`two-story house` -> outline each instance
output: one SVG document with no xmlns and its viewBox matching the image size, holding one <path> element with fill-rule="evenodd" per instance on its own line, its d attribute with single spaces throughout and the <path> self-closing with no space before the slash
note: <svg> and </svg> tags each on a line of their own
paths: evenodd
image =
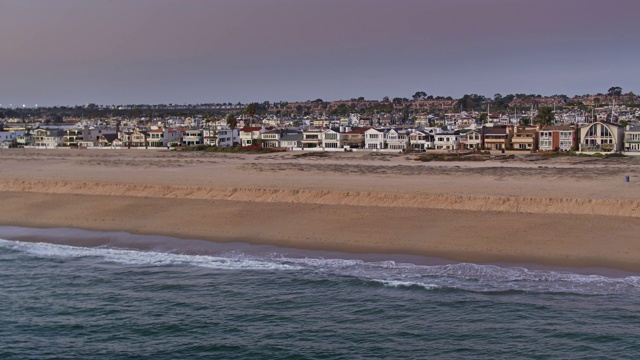
<svg viewBox="0 0 640 360">
<path fill-rule="evenodd" d="M 482 149 L 482 136 L 481 129 L 472 129 L 461 134 L 461 148 L 467 150 L 478 150 Z"/>
<path fill-rule="evenodd" d="M 391 129 L 386 132 L 385 136 L 386 148 L 393 150 L 405 150 L 409 145 L 409 137 L 410 131 L 401 129 Z"/>
<path fill-rule="evenodd" d="M 540 128 L 538 138 L 538 151 L 570 151 L 578 148 L 578 133 L 575 127 L 567 125 L 554 125 L 552 126 L 544 126 Z"/>
<path fill-rule="evenodd" d="M 302 146 L 304 148 L 316 148 L 321 147 L 324 139 L 325 130 L 317 129 L 311 129 L 303 131 Z"/>
<path fill-rule="evenodd" d="M 365 144 L 365 148 L 372 150 L 384 149 L 384 130 L 380 129 L 380 130 L 374 128 L 370 128 L 364 132 Z"/>
<path fill-rule="evenodd" d="M 580 135 L 579 152 L 597 152 L 602 153 L 621 152 L 624 147 L 624 127 L 621 125 L 602 121 L 584 125 L 580 129 Z"/>
<path fill-rule="evenodd" d="M 434 148 L 437 150 L 460 150 L 460 143 L 461 135 L 457 133 L 453 132 L 447 132 L 443 131 L 434 135 Z"/>
<path fill-rule="evenodd" d="M 182 130 L 182 145 L 187 146 L 203 145 L 204 143 L 202 133 L 202 129 L 196 128 L 194 129 L 186 129 Z"/>
<path fill-rule="evenodd" d="M 341 146 L 341 134 L 338 129 L 334 128 L 335 129 L 327 129 L 324 133 L 324 135 L 322 141 L 322 147 L 325 148 L 340 148 Z"/>
<path fill-rule="evenodd" d="M 631 155 L 640 155 L 640 126 L 633 127 L 628 127 L 625 132 L 624 149 L 626 154 Z"/>
</svg>

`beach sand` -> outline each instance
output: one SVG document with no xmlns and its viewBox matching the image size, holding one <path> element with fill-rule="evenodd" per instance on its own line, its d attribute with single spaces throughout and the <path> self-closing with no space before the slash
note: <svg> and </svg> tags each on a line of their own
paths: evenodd
<svg viewBox="0 0 640 360">
<path fill-rule="evenodd" d="M 472 262 L 523 262 L 576 267 L 606 267 L 640 272 L 640 158 L 605 159 L 570 157 L 551 159 L 521 155 L 513 160 L 495 160 L 484 162 L 417 162 L 411 154 L 333 153 L 321 156 L 281 153 L 253 155 L 147 150 L 15 150 L 0 151 L 0 224 L 30 227 L 62 227 L 161 235 L 226 242 L 233 241 L 322 250 L 423 255 Z"/>
</svg>

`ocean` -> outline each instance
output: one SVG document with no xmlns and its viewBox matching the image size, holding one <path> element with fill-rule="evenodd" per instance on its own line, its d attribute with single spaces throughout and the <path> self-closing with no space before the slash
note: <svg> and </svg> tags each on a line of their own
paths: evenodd
<svg viewBox="0 0 640 360">
<path fill-rule="evenodd" d="M 456 263 L 447 260 L 401 255 L 352 254 L 290 249 L 237 243 L 226 244 L 119 233 L 103 233 L 69 229 L 33 229 L 0 226 L 0 359 L 445 359 L 609 359 L 638 358 L 640 348 L 640 274 L 601 269 L 552 268 L 534 265 Z"/>
</svg>

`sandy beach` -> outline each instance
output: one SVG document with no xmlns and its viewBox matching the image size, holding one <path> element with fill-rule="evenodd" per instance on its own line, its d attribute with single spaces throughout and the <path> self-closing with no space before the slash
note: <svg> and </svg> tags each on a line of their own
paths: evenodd
<svg viewBox="0 0 640 360">
<path fill-rule="evenodd" d="M 519 156 L 515 159 L 480 162 L 418 162 L 413 154 L 333 153 L 321 156 L 298 153 L 240 154 L 130 150 L 16 150 L 0 151 L 0 224 L 30 227 L 62 227 L 161 235 L 217 241 L 237 241 L 303 248 L 345 251 L 426 255 L 471 262 L 530 262 L 561 266 L 604 267 L 640 272 L 640 159 Z"/>
</svg>

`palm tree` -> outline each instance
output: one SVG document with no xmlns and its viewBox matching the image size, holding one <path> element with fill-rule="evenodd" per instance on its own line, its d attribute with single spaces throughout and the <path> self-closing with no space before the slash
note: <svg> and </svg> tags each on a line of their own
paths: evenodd
<svg viewBox="0 0 640 360">
<path fill-rule="evenodd" d="M 232 139 L 232 143 L 233 141 L 233 134 L 235 129 L 236 129 L 238 122 L 238 121 L 234 114 L 230 113 L 227 116 L 226 120 L 227 126 L 231 129 Z"/>
<path fill-rule="evenodd" d="M 246 113 L 250 118 L 250 123 L 252 126 L 253 122 L 253 118 L 255 115 L 257 110 L 256 108 L 256 104 L 254 103 L 252 103 L 248 105 L 246 109 Z"/>
<path fill-rule="evenodd" d="M 542 107 L 538 109 L 538 113 L 535 118 L 537 123 L 545 126 L 549 125 L 553 125 L 555 120 L 555 115 L 551 107 Z"/>
</svg>

